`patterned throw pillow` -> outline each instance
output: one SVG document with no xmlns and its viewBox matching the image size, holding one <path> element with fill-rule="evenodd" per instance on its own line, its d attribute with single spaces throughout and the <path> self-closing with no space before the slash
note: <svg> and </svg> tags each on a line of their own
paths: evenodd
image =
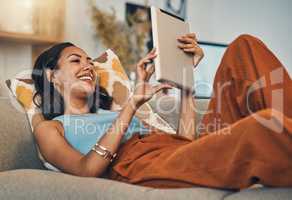
<svg viewBox="0 0 292 200">
<path fill-rule="evenodd" d="M 112 98 L 113 96 L 113 102 L 112 109 L 115 110 L 120 110 L 127 100 L 131 92 L 131 85 L 127 75 L 117 56 L 109 49 L 100 56 L 97 58 L 93 60 L 94 66 L 95 66 L 95 70 L 99 79 L 99 85 L 105 89 Z"/>
<path fill-rule="evenodd" d="M 130 81 L 121 64 L 118 57 L 114 52 L 109 49 L 100 56 L 94 60 L 95 70 L 97 72 L 99 79 L 99 84 L 107 91 L 109 95 L 113 97 L 113 104 L 112 109 L 116 111 L 120 110 L 127 101 L 131 94 L 133 89 L 132 89 Z M 34 103 L 32 99 L 35 92 L 33 81 L 31 78 L 31 74 L 32 70 L 27 70 L 22 73 L 17 75 L 14 79 L 6 80 L 6 84 L 10 90 L 12 94 L 22 106 L 27 114 L 32 131 L 36 124 L 43 119 L 40 111 Z M 137 117 L 148 125 L 166 132 L 174 134 L 175 130 L 162 118 L 156 113 L 153 110 L 149 104 L 145 102 L 136 113 Z"/>
<path fill-rule="evenodd" d="M 33 132 L 33 127 L 35 127 L 36 123 L 35 124 L 35 119 L 39 118 L 39 115 L 36 115 L 41 113 L 37 106 L 33 103 L 33 96 L 35 92 L 33 81 L 31 77 L 32 70 L 27 70 L 22 73 L 17 75 L 14 79 L 10 79 L 6 80 L 6 84 L 10 91 L 12 95 L 21 105 L 24 109 L 28 118 L 31 129 Z M 43 119 L 42 117 L 41 120 Z"/>
<path fill-rule="evenodd" d="M 109 95 L 113 97 L 113 104 L 112 109 L 116 111 L 121 109 L 133 92 L 133 88 L 127 75 L 124 70 L 123 66 L 120 62 L 118 56 L 111 50 L 109 49 L 100 56 L 94 60 L 95 71 L 96 71 L 99 78 L 99 85 L 104 88 L 105 88 Z M 142 105 L 136 113 L 136 116 L 141 120 L 147 124 L 153 127 L 169 133 L 175 134 L 175 130 L 161 117 L 156 113 L 153 110 L 149 103 L 144 103 L 146 104 Z"/>
</svg>

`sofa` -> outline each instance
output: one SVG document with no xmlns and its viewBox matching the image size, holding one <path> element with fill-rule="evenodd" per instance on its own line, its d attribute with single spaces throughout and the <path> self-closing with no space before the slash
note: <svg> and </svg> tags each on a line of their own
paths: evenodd
<svg viewBox="0 0 292 200">
<path fill-rule="evenodd" d="M 121 200 L 125 199 L 129 200 L 134 199 L 148 199 L 171 200 L 177 199 L 216 200 L 222 199 L 231 200 L 249 200 L 253 199 L 274 200 L 292 200 L 292 188 L 271 188 L 263 187 L 251 188 L 239 191 L 221 190 L 202 187 L 196 187 L 184 189 L 156 189 L 132 185 L 102 178 L 79 177 L 59 172 L 50 171 L 44 168 L 38 157 L 36 145 L 26 116 L 20 105 L 10 96 L 3 83 L 1 83 L 0 104 L 0 200 L 19 199 L 27 200 L 42 199 L 93 199 L 104 200 L 117 199 Z M 178 103 L 174 98 L 170 97 L 158 102 L 164 112 L 168 110 Z M 173 113 L 161 112 L 162 117 L 169 121 L 173 126 L 177 125 L 178 112 L 173 111 Z M 198 110 L 202 111 L 207 107 L 208 99 L 197 99 L 197 104 Z M 157 101 L 152 101 L 151 104 L 153 108 L 157 110 Z M 198 114 L 198 121 L 202 115 Z"/>
</svg>

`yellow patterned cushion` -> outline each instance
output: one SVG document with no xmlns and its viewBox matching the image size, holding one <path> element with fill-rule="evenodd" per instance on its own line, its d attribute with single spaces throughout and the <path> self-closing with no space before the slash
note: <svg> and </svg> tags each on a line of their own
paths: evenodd
<svg viewBox="0 0 292 200">
<path fill-rule="evenodd" d="M 17 100 L 24 109 L 28 117 L 31 128 L 33 131 L 33 118 L 36 114 L 41 112 L 33 102 L 33 95 L 35 91 L 32 79 L 31 78 L 31 74 L 32 70 L 26 70 L 26 71 L 20 74 L 19 74 L 13 79 L 6 80 L 6 84 L 11 92 L 12 96 Z"/>
<path fill-rule="evenodd" d="M 94 60 L 95 71 L 97 72 L 99 79 L 99 85 L 105 88 L 109 95 L 113 97 L 113 101 L 112 110 L 120 110 L 127 101 L 131 95 L 133 91 L 130 81 L 124 69 L 124 68 L 120 62 L 118 56 L 111 50 L 109 49 L 100 56 Z M 156 113 L 153 110 L 149 104 L 145 103 L 146 104 L 142 105 L 136 113 L 136 116 L 141 120 L 147 124 L 153 127 L 169 133 L 175 133 L 175 130 L 170 126 L 168 122 L 167 122 Z"/>
<path fill-rule="evenodd" d="M 115 54 L 109 49 L 100 56 L 97 58 L 93 60 L 94 66 L 95 66 L 95 70 L 99 79 L 99 85 L 105 89 L 112 98 L 113 96 L 113 102 L 112 109 L 115 110 L 120 110 L 130 95 L 131 91 L 131 85 L 128 77 L 116 54 Z"/>
</svg>

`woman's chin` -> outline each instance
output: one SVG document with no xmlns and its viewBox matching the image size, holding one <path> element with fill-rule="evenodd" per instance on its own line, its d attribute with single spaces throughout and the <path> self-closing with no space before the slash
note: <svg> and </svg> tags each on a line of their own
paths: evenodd
<svg viewBox="0 0 292 200">
<path fill-rule="evenodd" d="M 82 97 L 83 98 L 87 97 L 91 95 L 95 92 L 96 86 L 92 83 L 88 81 L 89 82 L 85 81 L 79 81 L 77 82 L 73 85 L 71 85 L 71 92 L 69 93 L 74 94 L 74 96 Z"/>
<path fill-rule="evenodd" d="M 73 96 L 77 96 L 85 98 L 86 97 L 90 96 L 95 92 L 95 88 L 91 87 L 93 86 L 88 86 L 86 87 L 82 87 L 76 88 L 72 90 L 72 93 L 76 95 Z"/>
<path fill-rule="evenodd" d="M 87 91 L 81 90 L 83 91 L 74 91 L 73 96 L 74 96 L 81 99 L 87 99 L 89 97 L 93 94 L 93 92 Z"/>
</svg>

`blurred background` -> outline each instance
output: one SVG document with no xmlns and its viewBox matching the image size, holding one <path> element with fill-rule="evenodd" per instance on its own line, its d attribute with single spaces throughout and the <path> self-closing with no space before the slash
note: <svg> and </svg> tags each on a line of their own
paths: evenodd
<svg viewBox="0 0 292 200">
<path fill-rule="evenodd" d="M 134 64 L 152 48 L 151 25 L 147 7 L 153 5 L 159 7 L 183 18 L 190 23 L 191 31 L 196 33 L 206 54 L 205 58 L 195 71 L 198 96 L 207 97 L 211 95 L 213 78 L 223 53 L 229 43 L 239 35 L 246 33 L 254 35 L 262 39 L 279 58 L 291 75 L 292 71 L 292 41 L 291 37 L 292 27 L 291 19 L 292 1 L 288 0 L 172 0 L 50 0 L 43 1 L 36 0 L 0 0 L 0 77 L 1 81 L 11 78 L 21 71 L 27 69 L 31 69 L 36 57 L 45 49 L 59 42 L 70 41 L 84 49 L 92 58 L 96 57 L 109 48 L 113 49 L 120 58 L 129 76 L 133 78 Z"/>
</svg>

